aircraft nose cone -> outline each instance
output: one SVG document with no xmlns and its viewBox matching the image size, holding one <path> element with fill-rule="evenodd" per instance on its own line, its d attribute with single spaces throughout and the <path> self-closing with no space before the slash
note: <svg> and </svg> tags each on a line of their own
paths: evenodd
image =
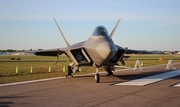
<svg viewBox="0 0 180 107">
<path fill-rule="evenodd" d="M 98 53 L 101 57 L 102 58 L 105 60 L 110 59 L 115 55 L 118 50 L 116 46 L 112 43 L 106 42 L 102 42 L 104 43 L 99 44 L 97 48 L 96 49 Z"/>
</svg>

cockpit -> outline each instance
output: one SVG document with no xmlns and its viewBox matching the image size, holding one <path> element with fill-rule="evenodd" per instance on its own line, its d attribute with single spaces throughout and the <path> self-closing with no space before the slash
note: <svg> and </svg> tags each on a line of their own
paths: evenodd
<svg viewBox="0 0 180 107">
<path fill-rule="evenodd" d="M 102 26 L 97 26 L 99 27 L 96 27 L 93 33 L 93 36 L 108 36 L 108 33 L 106 28 Z"/>
</svg>

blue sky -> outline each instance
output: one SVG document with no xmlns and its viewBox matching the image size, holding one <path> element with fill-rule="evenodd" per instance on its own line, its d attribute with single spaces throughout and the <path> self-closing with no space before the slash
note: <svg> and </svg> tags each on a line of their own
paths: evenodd
<svg viewBox="0 0 180 107">
<path fill-rule="evenodd" d="M 49 49 L 54 48 L 65 47 L 66 45 L 55 24 L 52 17 L 55 17 L 58 23 L 67 39 L 70 44 L 74 44 L 81 41 L 87 40 L 93 31 L 96 26 L 101 25 L 105 26 L 110 34 L 114 26 L 119 18 L 123 18 L 122 19 L 113 37 L 114 42 L 118 45 L 123 47 L 127 47 L 131 49 L 154 50 L 180 50 L 180 0 L 0 0 L 0 50 L 5 49 L 16 49 L 20 50 L 25 49 L 25 50 L 34 49 Z"/>
</svg>

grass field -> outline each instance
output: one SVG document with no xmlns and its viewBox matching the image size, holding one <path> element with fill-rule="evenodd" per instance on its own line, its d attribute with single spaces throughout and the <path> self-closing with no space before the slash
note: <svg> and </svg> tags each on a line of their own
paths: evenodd
<svg viewBox="0 0 180 107">
<path fill-rule="evenodd" d="M 65 76 L 67 72 L 63 72 L 63 67 L 66 66 L 66 68 L 69 64 L 69 62 L 59 62 L 58 62 L 56 66 L 54 62 L 56 59 L 56 57 L 52 57 L 34 56 L 15 56 L 5 55 L 7 56 L 1 55 L 0 58 L 0 84 L 14 82 L 31 80 L 38 79 L 56 77 Z M 126 62 L 126 66 L 130 67 L 134 67 L 136 60 L 139 60 L 144 63 L 142 64 L 145 66 L 157 65 L 162 64 L 167 64 L 169 60 L 173 60 L 175 62 L 180 62 L 180 56 L 174 55 L 132 55 L 129 59 L 124 62 Z M 80 74 L 89 73 L 94 73 L 95 71 L 94 67 L 84 67 L 83 65 L 82 70 L 83 71 L 76 74 Z M 68 61 L 68 58 L 64 56 L 62 56 L 58 59 L 61 60 L 66 60 Z M 11 61 L 11 58 L 16 58 L 14 59 L 20 58 L 20 61 Z M 53 61 L 51 62 L 42 62 L 45 61 L 50 61 L 48 60 Z M 161 62 L 160 60 L 159 62 L 159 58 L 162 58 Z M 18 66 L 18 71 L 16 74 L 17 68 Z M 49 71 L 49 67 L 51 67 L 50 72 Z M 104 70 L 99 70 L 102 71 Z"/>
</svg>

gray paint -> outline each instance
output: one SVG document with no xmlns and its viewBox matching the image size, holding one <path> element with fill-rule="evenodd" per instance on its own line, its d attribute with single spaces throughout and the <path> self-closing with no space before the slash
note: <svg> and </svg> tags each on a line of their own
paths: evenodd
<svg viewBox="0 0 180 107">
<path fill-rule="evenodd" d="M 39 51 L 35 52 L 36 55 L 53 56 L 62 55 L 60 54 L 65 53 L 73 62 L 76 66 L 79 65 L 92 65 L 96 64 L 98 66 L 106 65 L 110 64 L 110 66 L 114 65 L 116 64 L 118 60 L 116 61 L 108 62 L 116 55 L 118 55 L 119 60 L 123 55 L 126 52 L 128 52 L 128 50 L 123 48 L 119 46 L 114 44 L 113 40 L 111 38 L 114 34 L 117 27 L 120 21 L 120 18 L 109 36 L 107 29 L 105 27 L 101 26 L 97 26 L 92 34 L 87 41 L 84 41 L 70 46 L 69 44 L 66 40 L 61 30 L 60 31 L 68 47 L 55 49 Z M 136 52 L 145 52 L 143 51 L 130 50 L 131 53 Z M 56 21 L 55 22 L 59 29 L 60 29 Z M 82 61 L 80 60 L 78 59 L 82 59 Z M 120 52 L 119 54 L 117 53 Z M 82 62 L 85 61 L 87 62 Z"/>
</svg>

